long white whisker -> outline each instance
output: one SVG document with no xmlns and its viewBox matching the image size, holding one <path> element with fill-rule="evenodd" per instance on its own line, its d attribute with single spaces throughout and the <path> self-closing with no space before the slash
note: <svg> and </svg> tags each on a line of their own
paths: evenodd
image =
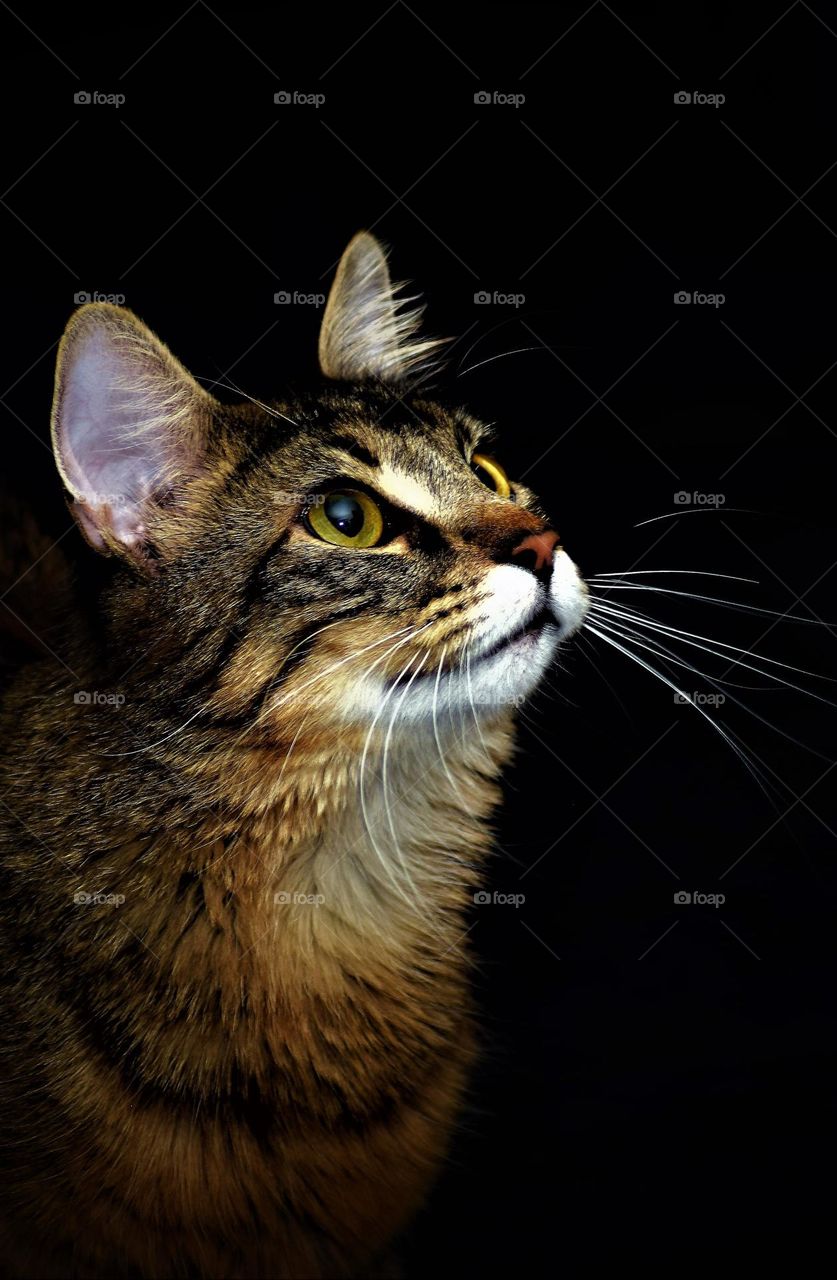
<svg viewBox="0 0 837 1280">
<path fill-rule="evenodd" d="M 617 582 L 604 584 L 606 591 L 644 591 L 681 597 L 715 604 L 742 611 L 761 614 L 815 626 L 828 626 L 833 625 L 814 619 L 801 618 L 788 612 L 781 612 L 695 593 L 682 592 L 667 588 L 657 587 L 644 584 L 630 584 Z"/>
<path fill-rule="evenodd" d="M 593 657 L 591 652 L 592 646 L 582 632 L 579 632 L 575 638 L 579 645 L 581 652 L 596 673 L 609 690 L 627 719 L 631 719 L 630 715 L 624 703 L 611 684 L 604 675 Z"/>
<path fill-rule="evenodd" d="M 466 677 L 469 700 L 473 719 L 486 756 L 486 761 L 490 763 L 490 752 L 481 727 L 474 703 L 470 661 L 470 650 L 466 648 Z"/>
<path fill-rule="evenodd" d="M 457 373 L 457 377 L 462 377 L 471 372 L 477 369 L 502 358 L 516 354 L 543 350 L 545 348 L 534 346 L 516 349 L 498 354 L 476 363 Z"/>
<path fill-rule="evenodd" d="M 684 515 L 695 514 L 721 514 L 721 508 L 705 506 L 691 507 L 654 517 L 637 523 L 632 527 L 637 528 L 659 521 L 676 518 Z M 723 507 L 724 514 L 733 512 L 758 515 L 763 514 L 755 510 L 749 509 Z"/>
<path fill-rule="evenodd" d="M 606 623 L 599 620 L 598 625 L 609 632 L 618 635 L 624 640 L 628 640 L 658 657 L 665 662 L 666 658 L 675 665 L 690 671 L 718 690 L 722 688 L 715 680 L 676 655 L 659 641 L 654 641 L 654 648 L 647 637 L 639 637 L 637 633 L 628 634 L 611 623 Z M 828 759 L 822 754 L 766 720 L 745 703 L 731 694 L 725 692 L 725 696 L 752 717 L 780 736 L 807 751 L 823 759 Z M 695 705 L 693 699 L 689 697 L 689 701 Z"/>
<path fill-rule="evenodd" d="M 764 792 L 771 804 L 773 803 L 757 772 L 731 736 L 710 716 L 694 700 L 687 692 L 654 668 L 642 658 L 614 639 L 588 622 L 586 625 L 588 630 L 638 664 L 693 706 L 698 712 L 728 744 L 753 777 L 760 789 Z"/>
<path fill-rule="evenodd" d="M 650 575 L 682 575 L 715 577 L 728 580 L 746 582 L 751 584 L 758 585 L 759 580 L 747 577 L 726 574 L 710 571 L 663 569 L 648 569 L 644 570 L 630 570 L 599 573 L 590 577 L 588 581 L 595 582 L 601 579 L 635 577 Z"/>
<path fill-rule="evenodd" d="M 316 684 L 338 669 L 395 636 L 401 635 L 405 632 L 410 633 L 392 650 L 388 650 L 384 657 L 402 644 L 407 642 L 413 637 L 432 623 L 427 623 L 418 628 L 407 627 L 397 630 L 384 637 L 374 641 L 339 660 L 323 672 L 319 673 L 294 691 L 290 692 L 268 707 L 258 718 L 257 723 L 267 714 L 278 709 L 289 700 L 297 698 L 304 690 Z"/>
<path fill-rule="evenodd" d="M 472 735 L 468 729 L 465 704 L 459 708 L 460 730 L 459 737 L 466 754 L 472 740 Z M 458 677 L 460 682 L 467 690 L 467 682 L 465 676 L 465 659 L 467 650 L 463 650 L 459 660 L 458 671 Z"/>
<path fill-rule="evenodd" d="M 389 802 L 388 767 L 389 749 L 396 720 L 401 707 L 413 683 L 425 665 L 428 656 L 427 652 L 412 674 L 394 707 L 385 738 L 382 757 L 382 792 L 384 809 L 396 854 L 401 867 L 403 876 L 414 893 L 414 908 L 428 920 L 426 913 L 420 906 L 420 897 L 418 888 L 413 880 L 401 849 Z"/>
<path fill-rule="evenodd" d="M 447 652 L 447 646 L 442 652 L 438 666 L 435 680 L 432 707 L 432 722 L 435 741 L 437 746 L 442 767 L 456 795 L 461 796 L 459 788 L 449 768 L 440 738 L 437 715 L 438 691 L 444 662 Z"/>
<path fill-rule="evenodd" d="M 250 395 L 231 380 L 225 383 L 223 379 L 212 380 L 211 386 L 222 386 L 229 390 L 243 396 L 249 401 L 260 408 L 270 416 L 278 419 L 282 419 L 295 426 L 300 425 L 283 413 L 275 408 L 267 405 Z"/>
<path fill-rule="evenodd" d="M 366 800 L 365 779 L 366 765 L 370 743 L 376 725 L 400 681 L 416 658 L 411 658 L 385 694 L 372 720 L 367 734 L 361 759 L 360 772 L 360 798 L 363 823 L 370 843 L 387 878 L 397 892 L 413 910 L 414 905 L 405 893 L 398 880 L 391 862 L 381 850 L 375 838 L 369 818 L 369 812 Z"/>
<path fill-rule="evenodd" d="M 649 644 L 635 634 L 629 634 L 611 625 L 600 624 L 608 634 L 618 636 L 623 640 L 645 650 L 665 663 L 667 655 L 675 665 L 687 670 L 705 680 L 712 688 L 721 689 L 718 684 L 690 664 L 679 660 L 666 649 L 661 650 Z M 727 692 L 723 696 L 779 735 L 819 756 L 819 753 L 799 742 L 761 717 L 744 703 Z M 742 759 L 750 762 L 755 754 L 745 741 L 729 727 L 722 733 L 716 721 L 712 722 L 722 735 L 738 743 L 741 749 L 739 754 Z M 766 773 L 761 769 L 757 771 L 760 778 L 767 782 Z M 693 697 L 686 695 L 689 702 L 700 710 Z M 761 787 L 772 804 L 765 786 Z M 792 791 L 786 784 L 781 782 L 786 791 Z M 755 775 L 755 765 L 749 770 Z"/>
<path fill-rule="evenodd" d="M 125 752 L 107 752 L 101 753 L 107 757 L 119 758 L 143 753 L 161 745 L 180 733 L 200 715 L 208 709 L 204 706 L 202 706 L 179 726 L 161 738 L 154 742 L 145 746 Z"/>
<path fill-rule="evenodd" d="M 753 654 L 749 650 L 694 633 L 660 623 L 634 610 L 622 610 L 597 602 L 591 605 L 591 612 L 606 614 L 654 631 L 708 653 L 723 660 L 727 657 L 712 646 L 737 654 L 748 654 L 762 662 L 814 678 L 827 680 L 832 683 L 834 679 L 758 654 Z M 744 661 L 736 657 L 732 665 L 745 668 L 831 706 L 837 705 L 829 700 L 779 676 Z"/>
<path fill-rule="evenodd" d="M 309 634 L 303 636 L 284 658 L 281 665 L 272 677 L 274 681 L 279 678 L 293 656 L 304 645 L 314 640 L 318 635 L 347 621 L 346 617 L 341 617 Z M 258 727 L 261 721 L 273 708 L 269 707 L 260 713 L 252 725 L 246 726 L 235 741 L 240 742 L 250 734 L 254 728 Z M 401 632 L 392 632 L 378 643 L 382 643 Z M 323 677 L 330 672 L 322 673 Z"/>
</svg>

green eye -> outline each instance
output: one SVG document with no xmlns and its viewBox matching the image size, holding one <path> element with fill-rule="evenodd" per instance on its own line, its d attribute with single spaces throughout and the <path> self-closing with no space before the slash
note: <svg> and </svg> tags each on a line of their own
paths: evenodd
<svg viewBox="0 0 837 1280">
<path fill-rule="evenodd" d="M 364 492 L 351 490 L 336 490 L 326 495 L 322 503 L 313 506 L 307 511 L 306 520 L 310 531 L 322 540 L 334 545 L 355 548 L 367 548 L 375 545 L 380 541 L 384 526 L 383 515 L 377 504 Z"/>
<path fill-rule="evenodd" d="M 474 472 L 485 485 L 493 490 L 502 498 L 509 497 L 511 490 L 510 482 L 504 470 L 496 460 L 486 455 L 474 453 L 471 459 L 471 465 Z"/>
</svg>

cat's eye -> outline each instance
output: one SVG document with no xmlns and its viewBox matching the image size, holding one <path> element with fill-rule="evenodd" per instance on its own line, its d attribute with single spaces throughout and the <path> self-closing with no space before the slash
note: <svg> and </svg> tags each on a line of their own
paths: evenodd
<svg viewBox="0 0 837 1280">
<path fill-rule="evenodd" d="M 384 528 L 383 514 L 372 498 L 362 491 L 348 489 L 331 491 L 322 501 L 310 507 L 306 514 L 306 521 L 310 531 L 323 540 L 334 545 L 358 549 L 372 547 L 380 541 Z"/>
<path fill-rule="evenodd" d="M 474 452 L 471 459 L 471 468 L 485 486 L 493 489 L 502 498 L 510 497 L 511 487 L 507 475 L 498 462 L 490 456 Z"/>
</svg>

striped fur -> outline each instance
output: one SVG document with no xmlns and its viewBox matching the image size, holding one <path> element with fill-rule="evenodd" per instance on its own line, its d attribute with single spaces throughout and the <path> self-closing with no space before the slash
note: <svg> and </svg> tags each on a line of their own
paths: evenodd
<svg viewBox="0 0 837 1280">
<path fill-rule="evenodd" d="M 483 429 L 466 413 L 376 380 L 332 385 L 290 403 L 225 407 L 202 397 L 183 418 L 182 372 L 134 318 L 107 308 L 97 320 L 165 375 L 162 400 L 143 383 L 140 400 L 177 405 L 177 435 L 200 439 L 164 494 L 144 493 L 138 556 L 94 498 L 80 522 L 112 560 L 92 606 L 79 599 L 57 646 L 78 680 L 48 658 L 23 665 L 3 700 L 0 850 L 4 1003 L 0 1129 L 4 1208 L 0 1238 L 7 1274 L 16 1277 L 331 1277 L 381 1274 L 386 1248 L 419 1204 L 445 1153 L 474 1051 L 465 918 L 488 846 L 499 772 L 513 748 L 509 708 L 481 715 L 479 735 L 449 709 L 440 726 L 371 724 L 346 712 L 373 663 L 393 681 L 408 662 L 431 671 L 456 668 L 482 615 L 484 575 L 521 536 L 544 527 L 543 513 L 525 488 L 506 501 L 484 489 L 467 464 Z M 306 500 L 338 477 L 378 493 L 396 521 L 388 543 L 361 553 L 316 541 L 300 522 Z M 70 493 L 79 482 L 62 447 L 59 403 L 58 458 Z M 421 487 L 425 512 L 403 505 L 412 483 Z M 73 700 L 80 689 L 101 695 L 93 704 Z"/>
</svg>

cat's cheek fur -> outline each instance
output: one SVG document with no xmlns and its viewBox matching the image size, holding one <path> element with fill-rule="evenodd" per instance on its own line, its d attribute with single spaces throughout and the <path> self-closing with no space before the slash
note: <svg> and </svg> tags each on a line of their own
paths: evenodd
<svg viewBox="0 0 837 1280">
<path fill-rule="evenodd" d="M 397 708 L 398 720 L 430 724 L 441 717 L 443 731 L 463 715 L 493 715 L 505 708 L 517 706 L 534 691 L 554 660 L 560 643 L 580 629 L 587 611 L 587 590 L 574 564 L 560 548 L 555 554 L 549 585 L 547 589 L 528 571 L 510 564 L 491 568 L 481 581 L 479 602 L 473 606 L 472 631 L 463 650 L 450 656 L 449 669 L 437 676 L 436 662 L 427 660 L 419 671 L 412 667 L 394 688 L 390 679 L 377 673 L 352 684 L 344 693 L 342 711 L 347 721 L 387 721 Z M 543 611 L 553 614 L 555 622 L 509 640 Z"/>
</svg>

